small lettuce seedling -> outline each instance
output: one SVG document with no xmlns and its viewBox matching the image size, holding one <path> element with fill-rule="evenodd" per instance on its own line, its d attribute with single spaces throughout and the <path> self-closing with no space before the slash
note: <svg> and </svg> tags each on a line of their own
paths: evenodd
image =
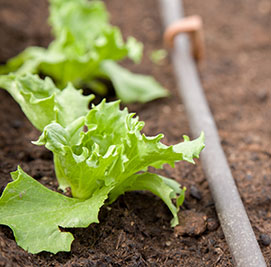
<svg viewBox="0 0 271 267">
<path fill-rule="evenodd" d="M 119 109 L 119 102 L 104 103 L 104 101 L 97 106 L 93 106 L 86 116 L 80 117 L 67 126 L 54 122 L 45 127 L 41 136 L 35 144 L 44 145 L 53 152 L 57 179 L 62 190 L 70 188 L 73 197 L 71 198 L 50 190 L 29 176 L 19 167 L 17 171 L 11 174 L 14 181 L 7 185 L 0 199 L 0 223 L 9 226 L 13 231 L 18 245 L 32 253 L 37 253 L 41 251 L 48 251 L 54 253 L 61 251 L 69 251 L 73 238 L 72 234 L 68 232 L 61 232 L 58 227 L 86 227 L 92 223 L 98 222 L 98 213 L 106 200 L 110 203 L 116 200 L 118 196 L 128 191 L 139 190 L 146 190 L 150 191 L 162 199 L 174 215 L 170 225 L 174 226 L 178 224 L 177 212 L 184 199 L 184 191 L 177 182 L 157 174 L 148 172 L 148 167 L 161 168 L 167 163 L 173 167 L 175 162 L 183 160 L 194 163 L 193 158 L 197 158 L 204 146 L 204 137 L 203 132 L 198 139 L 191 141 L 184 135 L 184 142 L 171 146 L 167 146 L 161 143 L 162 134 L 150 138 L 140 132 L 145 124 L 129 113 L 125 107 L 124 111 Z M 173 204 L 172 199 L 176 199 L 176 205 Z"/>
<path fill-rule="evenodd" d="M 107 79 L 112 81 L 118 98 L 125 102 L 147 102 L 154 99 L 167 96 L 168 92 L 153 78 L 149 76 L 133 74 L 115 62 L 127 57 L 139 63 L 142 53 L 142 44 L 138 42 L 132 37 L 128 38 L 126 44 L 123 40 L 119 29 L 110 25 L 108 21 L 108 14 L 102 1 L 72 0 L 50 0 L 50 15 L 49 20 L 55 40 L 51 42 L 48 48 L 36 47 L 29 47 L 17 56 L 9 60 L 7 64 L 0 67 L 0 74 L 6 74 L 13 71 L 18 74 L 33 73 L 41 73 L 52 78 L 60 89 L 66 87 L 68 82 L 72 82 L 74 86 L 80 88 L 84 86 L 88 86 L 97 93 L 103 95 L 106 88 L 100 81 L 100 79 Z"/>
</svg>

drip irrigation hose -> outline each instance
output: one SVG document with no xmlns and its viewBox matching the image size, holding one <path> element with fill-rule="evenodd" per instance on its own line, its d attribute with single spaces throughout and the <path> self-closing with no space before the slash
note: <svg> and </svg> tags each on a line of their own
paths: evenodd
<svg viewBox="0 0 271 267">
<path fill-rule="evenodd" d="M 187 35 L 181 34 L 174 39 L 174 49 L 172 55 L 172 60 L 178 85 L 179 91 L 186 109 L 192 134 L 195 138 L 199 135 L 201 131 L 204 131 L 206 138 L 206 146 L 200 157 L 202 162 L 203 167 L 214 200 L 217 213 L 227 242 L 229 247 L 235 264 L 241 267 L 262 267 L 266 266 L 264 259 L 251 226 L 230 170 L 223 150 L 221 146 L 215 122 L 209 109 L 198 75 L 196 66 L 194 60 L 191 55 L 190 45 Z M 163 21 L 166 28 L 183 17 L 183 8 L 180 0 L 159 0 Z"/>
</svg>

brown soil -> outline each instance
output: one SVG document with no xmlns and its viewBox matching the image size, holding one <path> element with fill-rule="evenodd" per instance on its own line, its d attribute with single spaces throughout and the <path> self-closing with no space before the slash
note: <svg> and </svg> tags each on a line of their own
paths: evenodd
<svg viewBox="0 0 271 267">
<path fill-rule="evenodd" d="M 240 193 L 267 262 L 271 266 L 271 245 L 263 245 L 265 235 L 271 236 L 271 119 L 271 79 L 270 74 L 271 44 L 270 35 L 271 21 L 270 16 L 271 8 L 269 0 L 214 1 L 185 0 L 187 14 L 199 14 L 203 16 L 206 37 L 207 57 L 200 67 L 201 79 L 217 124 L 223 145 Z M 173 230 L 169 224 L 171 215 L 161 200 L 148 193 L 135 192 L 123 195 L 110 208 L 102 208 L 100 215 L 100 222 L 85 229 L 72 229 L 75 239 L 70 253 L 59 253 L 55 255 L 46 252 L 35 255 L 29 254 L 16 245 L 11 230 L 5 226 L 0 226 L 0 266 L 233 266 L 229 250 L 218 222 L 210 192 L 199 162 L 195 166 L 185 163 L 179 163 L 174 170 L 167 166 L 160 173 L 176 179 L 188 188 L 187 197 L 181 213 L 181 226 Z M 179 142 L 181 134 L 190 134 L 184 108 L 178 96 L 172 68 L 167 58 L 160 66 L 151 64 L 149 57 L 152 50 L 162 48 L 162 27 L 156 1 L 131 0 L 125 5 L 122 0 L 106 0 L 111 15 L 112 23 L 120 26 L 125 36 L 133 35 L 145 44 L 144 62 L 136 67 L 129 61 L 123 63 L 134 71 L 153 75 L 173 93 L 171 97 L 143 105 L 135 104 L 129 106 L 130 111 L 136 111 L 146 123 L 145 132 L 151 136 L 163 131 L 165 137 L 164 142 L 168 144 Z M 56 188 L 51 153 L 44 148 L 31 145 L 30 140 L 36 140 L 39 134 L 29 123 L 18 106 L 5 91 L 0 91 L 0 194 L 10 179 L 9 173 L 17 168 L 18 164 L 28 173 L 50 188 Z M 37 6 L 35 0 L 0 0 L 0 63 L 29 45 L 48 45 L 50 38 L 49 29 L 46 25 L 47 3 L 43 0 Z"/>
</svg>

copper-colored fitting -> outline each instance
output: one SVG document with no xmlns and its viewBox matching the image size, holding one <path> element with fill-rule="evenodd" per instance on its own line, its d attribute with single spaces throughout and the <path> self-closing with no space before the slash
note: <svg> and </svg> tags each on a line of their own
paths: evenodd
<svg viewBox="0 0 271 267">
<path fill-rule="evenodd" d="M 174 44 L 174 39 L 178 34 L 183 33 L 189 33 L 191 39 L 192 45 L 192 50 L 194 58 L 198 61 L 202 59 L 204 56 L 204 38 L 203 33 L 202 20 L 200 16 L 196 15 L 192 16 L 190 16 L 179 20 L 170 25 L 166 30 L 164 34 L 164 41 L 166 46 L 170 48 L 173 48 Z"/>
</svg>

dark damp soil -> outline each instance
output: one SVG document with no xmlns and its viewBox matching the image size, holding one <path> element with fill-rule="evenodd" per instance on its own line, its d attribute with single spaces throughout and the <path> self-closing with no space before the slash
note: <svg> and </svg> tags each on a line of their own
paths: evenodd
<svg viewBox="0 0 271 267">
<path fill-rule="evenodd" d="M 270 30 L 271 26 L 271 6 L 268 0 L 215 1 L 185 0 L 186 14 L 201 14 L 204 21 L 207 56 L 199 67 L 202 81 L 212 111 L 215 118 L 221 139 L 224 148 L 240 193 L 267 263 L 271 265 L 271 249 L 267 238 L 271 236 L 271 80 L 270 72 L 271 50 Z M 46 252 L 35 255 L 29 254 L 17 246 L 11 230 L 5 226 L 0 226 L 0 266 L 234 266 L 222 231 L 218 221 L 210 192 L 199 162 L 195 166 L 185 163 L 179 163 L 174 170 L 167 166 L 160 173 L 176 179 L 188 188 L 186 200 L 181 212 L 181 226 L 173 230 L 170 226 L 171 215 L 161 200 L 148 193 L 136 192 L 125 194 L 109 207 L 101 209 L 100 224 L 94 224 L 85 229 L 72 229 L 75 239 L 70 253 L 59 253 L 55 255 Z M 127 61 L 125 65 L 136 72 L 154 75 L 161 83 L 171 91 L 171 97 L 155 101 L 145 105 L 137 104 L 129 105 L 130 111 L 136 111 L 146 123 L 144 130 L 149 136 L 161 132 L 165 134 L 164 143 L 171 144 L 178 142 L 183 134 L 189 134 L 188 123 L 183 105 L 178 96 L 172 67 L 167 57 L 160 65 L 152 64 L 149 57 L 153 50 L 162 48 L 162 27 L 156 0 L 131 0 L 127 3 L 122 0 L 107 0 L 106 3 L 111 13 L 111 21 L 120 27 L 125 36 L 133 35 L 145 44 L 144 62 L 136 67 Z M 6 92 L 0 90 L 0 193 L 10 180 L 9 173 L 19 165 L 28 173 L 42 183 L 54 190 L 57 186 L 54 177 L 52 155 L 46 149 L 32 145 L 30 141 L 38 138 L 39 134 L 26 119 L 18 106 Z M 40 0 L 37 6 L 35 0 L 0 0 L 0 62 L 4 62 L 29 45 L 48 45 L 50 38 L 50 30 L 46 23 L 48 13 L 46 0 Z"/>
</svg>

